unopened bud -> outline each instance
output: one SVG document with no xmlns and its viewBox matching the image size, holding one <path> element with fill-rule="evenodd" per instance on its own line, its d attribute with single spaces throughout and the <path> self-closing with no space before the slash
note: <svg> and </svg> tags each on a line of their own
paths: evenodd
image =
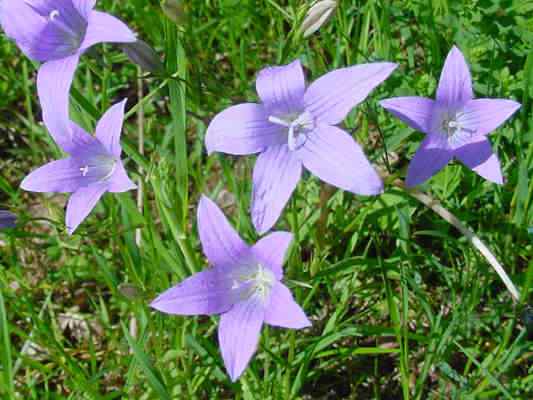
<svg viewBox="0 0 533 400">
<path fill-rule="evenodd" d="M 8 211 L 4 210 L 0 210 L 0 229 L 9 228 L 14 228 L 16 225 L 16 215 Z"/>
<path fill-rule="evenodd" d="M 320 29 L 329 19 L 331 17 L 337 6 L 337 0 L 318 0 L 320 1 L 315 1 L 307 13 L 302 24 L 301 30 L 305 39 Z"/>
<path fill-rule="evenodd" d="M 130 60 L 146 71 L 158 75 L 164 74 L 165 70 L 160 58 L 153 48 L 145 42 L 141 40 L 137 40 L 136 42 L 122 44 L 121 47 Z"/>
<path fill-rule="evenodd" d="M 183 22 L 184 12 L 183 3 L 179 0 L 163 0 L 161 6 L 163 11 L 166 16 L 177 24 L 181 24 Z"/>
</svg>

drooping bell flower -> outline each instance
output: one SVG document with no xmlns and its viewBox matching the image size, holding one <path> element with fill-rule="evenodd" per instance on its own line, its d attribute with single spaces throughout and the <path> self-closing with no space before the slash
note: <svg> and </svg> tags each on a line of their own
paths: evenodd
<svg viewBox="0 0 533 400">
<path fill-rule="evenodd" d="M 484 178 L 495 183 L 502 184 L 503 180 L 500 163 L 492 148 L 487 136 L 501 125 L 520 108 L 520 104 L 514 101 L 505 99 L 474 99 L 470 71 L 462 53 L 455 45 L 448 55 L 442 71 L 435 100 L 422 97 L 403 97 L 387 99 L 380 102 L 383 107 L 411 127 L 427 135 L 408 166 L 406 185 L 412 187 L 424 182 L 447 165 L 452 159 L 456 158 L 469 168 Z"/>
<path fill-rule="evenodd" d="M 289 290 L 281 281 L 283 274 L 282 266 L 286 251 L 292 239 L 292 235 L 287 232 L 274 232 L 250 247 L 237 234 L 216 204 L 203 195 L 198 208 L 198 230 L 204 253 L 212 267 L 196 274 L 164 292 L 151 303 L 151 307 L 165 313 L 177 315 L 221 315 L 218 332 L 219 343 L 224 363 L 232 381 L 236 381 L 243 372 L 256 351 L 263 322 L 272 326 L 294 329 L 301 329 L 311 325 L 302 309 L 295 301 Z"/>
<path fill-rule="evenodd" d="M 21 188 L 27 191 L 38 192 L 51 192 L 72 193 L 69 199 L 66 212 L 66 226 L 70 236 L 89 214 L 105 192 L 115 193 L 129 191 L 137 187 L 128 177 L 121 160 L 121 153 L 120 138 L 123 122 L 126 99 L 109 109 L 97 124 L 95 137 L 91 136 L 75 123 L 71 122 L 72 139 L 68 143 L 63 141 L 62 150 L 70 155 L 68 158 L 53 161 L 39 168 L 28 175 L 21 184 Z"/>
<path fill-rule="evenodd" d="M 69 110 L 69 94 L 74 74 L 81 55 L 90 47 L 98 43 L 128 43 L 137 41 L 135 35 L 123 22 L 108 14 L 93 10 L 96 0 L 1 0 L 0 5 L 0 23 L 7 36 L 15 41 L 21 50 L 31 59 L 43 63 L 38 71 L 37 87 L 43 114 L 43 119 L 55 141 L 60 146 L 71 141 Z"/>
<path fill-rule="evenodd" d="M 392 63 L 378 63 L 364 64 L 335 70 L 321 77 L 306 88 L 304 74 L 301 62 L 297 60 L 288 65 L 266 68 L 259 73 L 256 84 L 256 88 L 262 103 L 248 103 L 232 106 L 217 115 L 210 124 L 207 130 L 205 141 L 208 153 L 219 152 L 237 155 L 260 153 L 256 162 L 253 175 L 252 220 L 258 233 L 265 233 L 275 224 L 301 177 L 303 166 L 325 182 L 356 194 L 375 195 L 382 192 L 383 186 L 381 179 L 351 135 L 337 127 L 354 107 L 365 99 L 371 91 L 388 77 L 397 66 Z"/>
</svg>

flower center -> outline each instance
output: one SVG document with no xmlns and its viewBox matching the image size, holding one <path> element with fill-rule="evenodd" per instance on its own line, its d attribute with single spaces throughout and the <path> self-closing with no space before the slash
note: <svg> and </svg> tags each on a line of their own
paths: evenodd
<svg viewBox="0 0 533 400">
<path fill-rule="evenodd" d="M 461 146 L 468 142 L 473 135 L 475 135 L 477 128 L 471 119 L 464 113 L 462 109 L 457 110 L 441 109 L 436 112 L 432 127 L 434 131 L 439 133 L 452 148 L 456 148 Z"/>
<path fill-rule="evenodd" d="M 309 112 L 306 111 L 300 114 L 293 114 L 282 117 L 270 116 L 268 118 L 269 122 L 287 128 L 287 132 L 288 136 L 287 141 L 289 149 L 292 151 L 296 150 L 302 146 L 306 141 L 308 132 L 312 130 L 316 125 L 312 116 Z"/>
<path fill-rule="evenodd" d="M 49 22 L 53 24 L 60 30 L 73 42 L 79 44 L 81 41 L 82 34 L 71 27 L 67 24 L 60 14 L 59 10 L 55 9 L 49 13 L 48 18 Z"/>
<path fill-rule="evenodd" d="M 268 300 L 272 289 L 276 281 L 274 274 L 270 270 L 259 263 L 254 263 L 237 269 L 233 281 L 232 289 L 238 291 L 239 295 L 239 300 L 246 300 L 252 297 L 256 297 L 264 303 Z"/>
<path fill-rule="evenodd" d="M 104 181 L 110 178 L 114 173 L 116 168 L 117 162 L 114 158 L 103 155 L 98 155 L 93 157 L 92 157 L 80 166 L 79 169 L 82 177 L 87 178 L 91 178 L 98 182 Z"/>
</svg>

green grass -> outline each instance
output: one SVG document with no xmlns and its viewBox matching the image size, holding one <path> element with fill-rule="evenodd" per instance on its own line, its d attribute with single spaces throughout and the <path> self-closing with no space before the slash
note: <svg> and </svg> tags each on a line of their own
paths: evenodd
<svg viewBox="0 0 533 400">
<path fill-rule="evenodd" d="M 533 238 L 526 229 L 533 226 L 533 1 L 500 0 L 342 1 L 334 18 L 307 41 L 296 34 L 302 16 L 301 1 L 204 0 L 184 1 L 188 23 L 180 29 L 164 16 L 157 1 L 133 0 L 126 2 L 100 0 L 97 7 L 121 17 L 163 56 L 170 79 L 150 77 L 138 71 L 115 46 L 99 46 L 83 57 L 72 93 L 72 117 L 89 129 L 110 105 L 128 96 L 129 116 L 123 142 L 129 174 L 143 183 L 139 199 L 136 192 L 106 196 L 73 237 L 67 237 L 64 225 L 65 196 L 29 194 L 17 189 L 21 180 L 32 168 L 61 155 L 43 128 L 35 90 L 35 68 L 3 35 L 0 44 L 0 205 L 20 214 L 19 228 L 0 233 L 0 397 L 10 399 L 524 399 L 533 397 L 533 345 L 520 314 L 531 297 L 533 278 Z M 388 172 L 385 195 L 377 197 L 359 197 L 327 187 L 309 175 L 301 184 L 276 228 L 294 231 L 295 239 L 286 263 L 287 283 L 312 320 L 313 327 L 299 332 L 265 327 L 257 355 L 242 378 L 232 385 L 224 371 L 216 339 L 217 318 L 173 317 L 154 312 L 147 305 L 159 293 L 206 265 L 198 239 L 195 217 L 197 200 L 202 192 L 217 200 L 242 236 L 250 242 L 257 240 L 248 214 L 254 157 L 207 156 L 202 142 L 209 119 L 232 103 L 255 100 L 254 77 L 263 66 L 288 62 L 297 57 L 303 60 L 309 81 L 337 67 L 382 59 L 399 63 L 399 69 L 344 121 L 376 166 Z M 508 181 L 503 187 L 488 183 L 458 164 L 450 165 L 422 188 L 476 232 L 496 255 L 522 293 L 522 304 L 515 304 L 492 268 L 461 234 L 397 185 L 422 137 L 380 109 L 377 100 L 396 95 L 433 96 L 446 53 L 456 43 L 470 62 L 477 96 L 513 98 L 524 104 L 521 112 L 491 137 Z"/>
</svg>

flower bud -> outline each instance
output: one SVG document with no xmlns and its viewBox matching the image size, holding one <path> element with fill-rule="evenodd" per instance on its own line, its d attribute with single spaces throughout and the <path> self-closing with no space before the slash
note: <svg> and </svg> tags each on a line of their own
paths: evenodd
<svg viewBox="0 0 533 400">
<path fill-rule="evenodd" d="M 135 42 L 122 44 L 121 48 L 131 61 L 141 67 L 145 71 L 158 75 L 164 75 L 165 69 L 158 55 L 152 47 L 142 40 L 138 40 Z"/>
<path fill-rule="evenodd" d="M 181 24 L 183 22 L 184 12 L 183 3 L 179 0 L 163 0 L 161 7 L 163 11 L 166 16 L 177 24 Z"/>
<path fill-rule="evenodd" d="M 337 0 L 318 0 L 320 1 L 315 1 L 307 13 L 302 24 L 301 30 L 305 39 L 320 29 L 320 27 L 326 23 L 332 15 L 335 10 L 337 6 Z"/>
<path fill-rule="evenodd" d="M 16 225 L 16 215 L 8 211 L 4 210 L 0 210 L 0 229 L 9 228 L 14 228 Z"/>
</svg>

